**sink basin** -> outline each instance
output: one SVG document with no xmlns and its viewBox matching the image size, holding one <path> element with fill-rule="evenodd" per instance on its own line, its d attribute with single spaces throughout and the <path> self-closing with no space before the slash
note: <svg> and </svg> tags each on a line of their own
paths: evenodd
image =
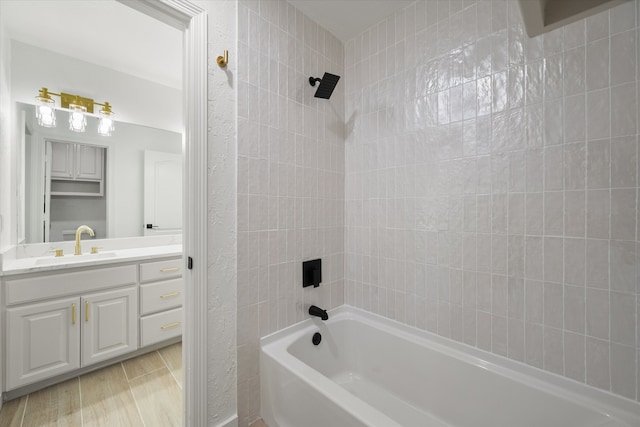
<svg viewBox="0 0 640 427">
<path fill-rule="evenodd" d="M 35 265 L 48 265 L 69 264 L 81 262 L 87 262 L 95 260 L 105 259 L 112 258 L 116 256 L 116 252 L 103 252 L 105 253 L 91 254 L 84 254 L 79 256 L 71 255 L 66 255 L 62 257 L 53 257 L 39 258 L 35 260 Z"/>
</svg>

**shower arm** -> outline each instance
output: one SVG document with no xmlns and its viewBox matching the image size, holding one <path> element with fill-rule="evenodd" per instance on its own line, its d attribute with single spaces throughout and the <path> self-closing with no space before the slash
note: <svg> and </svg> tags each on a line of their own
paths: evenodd
<svg viewBox="0 0 640 427">
<path fill-rule="evenodd" d="M 309 82 L 311 85 L 311 86 L 315 87 L 316 83 L 316 82 L 320 82 L 323 80 L 320 78 L 309 77 Z"/>
</svg>

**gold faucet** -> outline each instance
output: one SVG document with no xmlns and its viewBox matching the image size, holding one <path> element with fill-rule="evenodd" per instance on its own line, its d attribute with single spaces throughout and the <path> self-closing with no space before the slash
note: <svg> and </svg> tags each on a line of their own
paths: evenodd
<svg viewBox="0 0 640 427">
<path fill-rule="evenodd" d="M 91 236 L 93 237 L 95 235 L 93 230 L 89 227 L 86 225 L 82 225 L 77 228 L 75 237 L 75 255 L 81 255 L 82 253 L 80 241 L 81 233 L 86 232 Z"/>
</svg>

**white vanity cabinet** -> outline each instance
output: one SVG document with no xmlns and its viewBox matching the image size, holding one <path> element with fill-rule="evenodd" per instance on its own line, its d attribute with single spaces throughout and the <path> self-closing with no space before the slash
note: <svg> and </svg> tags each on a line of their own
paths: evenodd
<svg viewBox="0 0 640 427">
<path fill-rule="evenodd" d="M 4 316 L 6 320 L 5 359 L 5 392 L 54 377 L 67 378 L 77 370 L 125 357 L 143 347 L 180 336 L 182 323 L 183 284 L 182 277 L 183 262 L 181 256 L 158 261 L 124 262 L 110 266 L 102 265 L 86 268 L 65 269 L 4 277 L 2 283 Z"/>
<path fill-rule="evenodd" d="M 87 295 L 81 298 L 82 314 L 82 367 L 137 350 L 138 337 L 137 290 L 135 286 L 126 288 Z"/>
<path fill-rule="evenodd" d="M 7 353 L 6 375 L 7 389 L 11 389 L 80 368 L 80 325 L 79 320 L 80 298 L 66 298 L 7 309 L 6 314 L 7 335 L 6 339 Z"/>
<path fill-rule="evenodd" d="M 183 266 L 182 259 L 174 259 L 140 264 L 140 343 L 142 347 L 166 340 L 182 334 L 183 311 L 182 310 L 184 287 L 182 276 L 182 270 Z"/>
<path fill-rule="evenodd" d="M 64 298 L 7 309 L 7 355 L 8 389 L 12 389 L 137 350 L 138 336 L 137 319 L 137 287 L 127 288 L 95 293 L 73 298 Z"/>
</svg>

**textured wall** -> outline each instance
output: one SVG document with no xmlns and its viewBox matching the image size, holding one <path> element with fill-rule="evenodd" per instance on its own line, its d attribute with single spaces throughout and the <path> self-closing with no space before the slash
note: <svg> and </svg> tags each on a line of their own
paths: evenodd
<svg viewBox="0 0 640 427">
<path fill-rule="evenodd" d="M 634 1 L 531 40 L 525 35 L 517 2 L 509 0 L 452 1 L 418 1 L 346 43 L 346 117 L 350 117 L 346 143 L 346 231 L 345 302 L 464 343 L 634 399 L 638 398 L 637 338 L 638 235 L 637 50 L 637 5 Z"/>
<path fill-rule="evenodd" d="M 208 422 L 208 426 L 231 427 L 237 425 L 237 357 L 236 353 L 237 249 L 237 220 L 235 183 L 237 175 L 237 148 L 236 109 L 237 83 L 237 2 L 233 0 L 203 1 L 193 1 L 208 13 L 208 115 L 209 129 L 207 137 L 208 143 L 208 220 L 209 224 L 208 247 L 208 337 Z M 217 67 L 216 58 L 227 48 L 230 54 L 228 67 L 224 69 Z"/>
<path fill-rule="evenodd" d="M 257 1 L 241 1 L 239 5 L 238 141 L 238 399 L 239 425 L 245 426 L 259 416 L 259 337 L 305 319 L 308 306 L 313 303 L 327 309 L 343 304 L 344 190 L 344 47 L 337 39 L 283 0 Z M 326 71 L 343 76 L 330 100 L 319 100 L 312 97 L 316 90 L 308 84 L 308 76 L 321 76 Z M 323 261 L 323 284 L 317 289 L 302 289 L 301 284 L 301 261 L 320 257 Z"/>
</svg>

